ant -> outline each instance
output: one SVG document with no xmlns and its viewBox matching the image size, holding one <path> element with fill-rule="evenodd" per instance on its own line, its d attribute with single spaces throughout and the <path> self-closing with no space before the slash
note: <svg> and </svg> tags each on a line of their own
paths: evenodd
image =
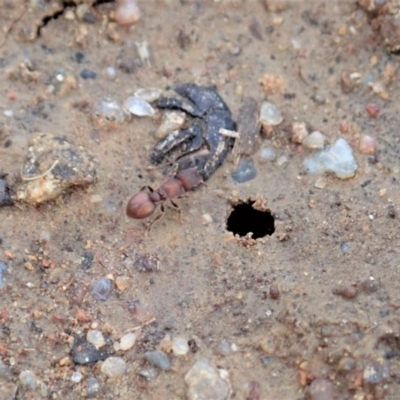
<svg viewBox="0 0 400 400">
<path fill-rule="evenodd" d="M 140 191 L 129 200 L 126 211 L 127 216 L 134 219 L 143 219 L 153 214 L 157 206 L 157 203 L 161 203 L 161 209 L 164 213 L 163 201 L 169 200 L 177 208 L 179 207 L 171 200 L 180 197 L 190 190 L 193 190 L 201 184 L 203 180 L 200 174 L 196 168 L 190 168 L 188 169 L 182 170 L 173 177 L 171 177 L 161 184 L 159 188 L 155 190 L 148 186 L 143 187 Z M 149 227 L 157 220 L 161 217 L 162 214 L 152 222 Z"/>
</svg>

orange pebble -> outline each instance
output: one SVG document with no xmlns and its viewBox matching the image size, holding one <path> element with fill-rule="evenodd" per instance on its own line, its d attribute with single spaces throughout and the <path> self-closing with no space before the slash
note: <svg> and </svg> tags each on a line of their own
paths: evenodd
<svg viewBox="0 0 400 400">
<path fill-rule="evenodd" d="M 361 153 L 368 154 L 373 154 L 376 149 L 376 139 L 368 135 L 365 135 L 361 137 L 359 145 L 359 149 Z"/>
</svg>

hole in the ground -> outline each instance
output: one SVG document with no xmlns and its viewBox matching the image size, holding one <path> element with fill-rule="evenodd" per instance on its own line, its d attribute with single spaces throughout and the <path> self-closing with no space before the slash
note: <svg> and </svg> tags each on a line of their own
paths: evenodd
<svg viewBox="0 0 400 400">
<path fill-rule="evenodd" d="M 40 36 L 42 28 L 46 26 L 51 20 L 56 19 L 57 19 L 63 15 L 67 7 L 68 8 L 75 9 L 76 7 L 76 3 L 72 0 L 64 0 L 62 4 L 62 9 L 53 13 L 54 14 L 46 16 L 42 19 L 42 23 L 38 26 L 37 31 L 37 36 Z M 92 5 L 93 9 L 94 8 L 102 4 L 115 2 L 114 1 L 116 0 L 96 0 Z"/>
<path fill-rule="evenodd" d="M 257 210 L 253 208 L 254 201 L 248 201 L 235 205 L 227 220 L 227 230 L 242 237 L 246 236 L 248 233 L 253 232 L 253 239 L 261 238 L 274 233 L 275 229 L 274 222 L 274 218 L 269 210 L 263 211 Z"/>
</svg>

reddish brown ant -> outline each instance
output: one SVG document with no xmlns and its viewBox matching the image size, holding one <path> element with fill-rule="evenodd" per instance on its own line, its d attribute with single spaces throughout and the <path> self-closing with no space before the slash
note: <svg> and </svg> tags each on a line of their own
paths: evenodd
<svg viewBox="0 0 400 400">
<path fill-rule="evenodd" d="M 187 192 L 194 189 L 203 182 L 201 175 L 196 168 L 191 168 L 180 171 L 173 177 L 168 178 L 165 182 L 161 184 L 159 188 L 155 190 L 148 186 L 143 187 L 140 191 L 129 200 L 126 211 L 128 217 L 136 219 L 143 219 L 153 214 L 157 206 L 157 203 L 161 203 L 162 211 L 164 211 L 162 203 L 167 200 L 170 200 L 175 207 L 178 207 L 172 200 L 181 196 Z M 152 222 L 153 224 L 159 217 Z"/>
</svg>

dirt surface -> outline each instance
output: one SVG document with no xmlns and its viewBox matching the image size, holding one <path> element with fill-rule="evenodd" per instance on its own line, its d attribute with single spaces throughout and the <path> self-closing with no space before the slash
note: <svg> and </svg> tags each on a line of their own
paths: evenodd
<svg viewBox="0 0 400 400">
<path fill-rule="evenodd" d="M 398 57 L 388 51 L 371 18 L 352 0 L 267 2 L 269 8 L 257 0 L 185 1 L 150 0 L 138 2 L 143 15 L 135 25 L 121 26 L 112 21 L 115 2 L 99 2 L 84 10 L 72 2 L 2 0 L 0 10 L 1 131 L 0 168 L 13 190 L 21 178 L 21 170 L 28 153 L 28 139 L 37 131 L 59 136 L 89 151 L 95 162 L 97 182 L 86 187 L 73 189 L 57 199 L 35 207 L 20 202 L 0 209 L 0 258 L 7 266 L 0 292 L 0 395 L 1 399 L 78 399 L 86 397 L 94 376 L 101 388 L 96 397 L 104 399 L 180 399 L 192 396 L 184 377 L 197 360 L 206 359 L 229 381 L 231 399 L 398 399 L 400 370 L 400 294 L 397 270 L 400 264 L 399 169 Z M 164 88 L 185 82 L 216 86 L 236 118 L 243 96 L 272 102 L 281 110 L 285 121 L 261 139 L 261 146 L 270 146 L 288 161 L 260 163 L 259 150 L 253 157 L 258 176 L 249 182 L 237 184 L 230 178 L 235 166 L 229 158 L 203 187 L 179 200 L 181 214 L 169 208 L 146 236 L 146 223 L 125 217 L 126 201 L 145 185 L 157 186 L 163 181 L 162 168 L 147 168 L 162 113 L 153 118 L 135 118 L 120 124 L 99 125 L 93 115 L 95 104 L 106 96 L 121 103 L 138 88 Z M 319 129 L 331 144 L 341 136 L 351 145 L 359 167 L 355 177 L 347 181 L 328 175 L 322 188 L 314 187 L 320 176 L 308 175 L 301 163 L 311 151 L 290 141 L 294 121 L 305 122 L 310 131 Z M 275 218 L 275 233 L 247 247 L 225 229 L 232 198 L 245 200 L 261 195 Z M 74 363 L 72 348 L 78 337 L 85 339 L 89 330 L 99 330 L 106 339 L 109 354 L 124 359 L 127 369 L 119 378 L 106 377 L 101 360 L 81 365 Z M 145 352 L 159 349 L 167 353 L 173 365 L 164 372 L 144 359 Z M 92 285 L 104 278 L 111 279 L 111 290 L 101 301 L 92 295 Z M 170 352 L 172 341 L 180 336 L 189 341 L 189 351 L 182 357 Z M 137 332 L 136 344 L 125 352 L 115 345 L 126 332 Z M 359 142 L 363 134 L 375 137 L 377 144 L 370 154 L 360 151 Z M 279 85 L 268 94 L 259 82 L 268 73 Z M 150 58 L 140 57 L 137 45 L 147 42 Z M 70 379 L 77 370 L 82 375 L 78 382 Z M 107 67 L 115 67 L 116 77 L 107 74 Z M 274 5 L 284 4 L 281 11 L 274 12 Z M 34 373 L 28 383 L 24 371 Z"/>
</svg>

